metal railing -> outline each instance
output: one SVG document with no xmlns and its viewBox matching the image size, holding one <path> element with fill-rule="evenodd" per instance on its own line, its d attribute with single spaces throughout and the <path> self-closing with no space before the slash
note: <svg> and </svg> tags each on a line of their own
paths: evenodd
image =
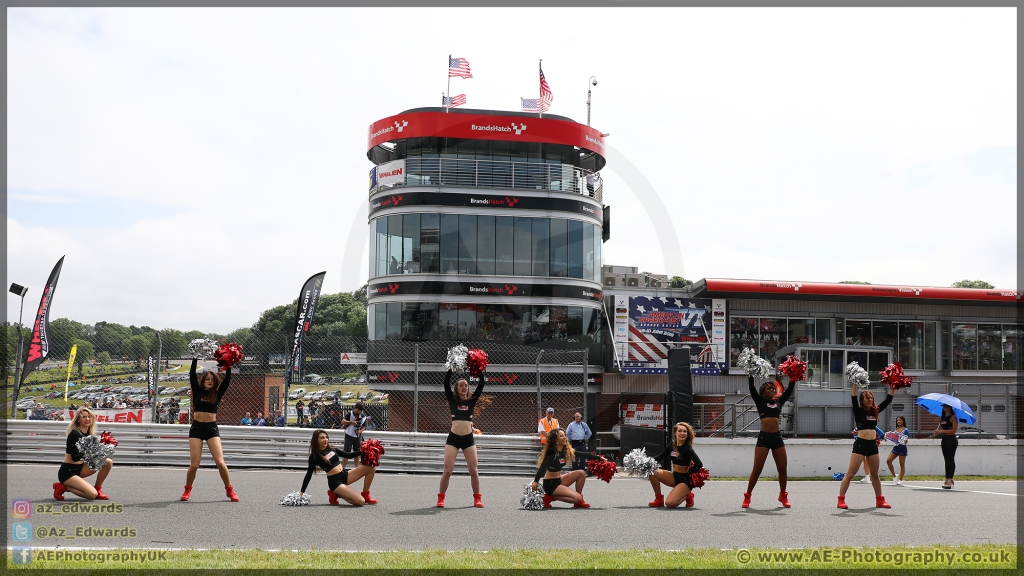
<svg viewBox="0 0 1024 576">
<path fill-rule="evenodd" d="M 233 468 L 306 468 L 311 430 L 296 428 L 260 428 L 220 425 L 220 431 L 226 463 Z M 153 424 L 120 424 L 103 422 L 98 424 L 97 431 L 110 431 L 118 443 L 113 459 L 116 465 L 158 465 L 188 467 L 189 461 L 188 426 Z M 416 472 L 441 474 L 443 467 L 443 455 L 447 434 L 373 431 L 364 433 L 364 439 L 378 439 L 386 448 L 377 470 L 387 472 Z M 40 421 L 7 421 L 5 462 L 52 463 L 56 468 L 62 460 L 65 449 L 65 423 Z M 479 449 L 479 470 L 481 474 L 531 476 L 536 470 L 540 447 L 536 434 L 524 436 L 476 435 L 475 442 Z M 204 449 L 201 461 L 203 467 L 215 466 L 208 451 Z M 466 473 L 465 462 L 460 457 L 456 462 L 456 473 Z M 331 441 L 341 445 L 343 432 L 337 430 Z"/>
<path fill-rule="evenodd" d="M 573 193 L 591 197 L 599 203 L 603 201 L 603 181 L 599 173 L 569 165 L 533 162 L 495 161 L 486 160 L 412 157 L 406 159 L 404 182 L 392 186 L 458 186 L 480 188 L 541 190 Z M 381 185 L 371 189 L 370 194 L 393 185 Z"/>
</svg>

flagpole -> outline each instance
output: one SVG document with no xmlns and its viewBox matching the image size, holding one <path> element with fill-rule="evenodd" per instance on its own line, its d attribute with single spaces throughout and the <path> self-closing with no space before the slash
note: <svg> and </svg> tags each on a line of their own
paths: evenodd
<svg viewBox="0 0 1024 576">
<path fill-rule="evenodd" d="M 539 59 L 538 69 L 539 71 L 538 81 L 539 83 L 539 91 L 538 96 L 539 96 L 537 104 L 538 104 L 538 110 L 539 118 L 542 118 L 542 88 L 540 85 L 540 73 L 542 73 L 542 59 Z"/>
<path fill-rule="evenodd" d="M 449 54 L 448 59 L 448 67 L 449 71 L 447 83 L 447 93 L 450 93 L 450 80 L 451 76 L 450 72 L 451 58 L 451 54 Z M 447 114 L 448 110 L 448 107 L 445 107 L 445 111 Z"/>
</svg>

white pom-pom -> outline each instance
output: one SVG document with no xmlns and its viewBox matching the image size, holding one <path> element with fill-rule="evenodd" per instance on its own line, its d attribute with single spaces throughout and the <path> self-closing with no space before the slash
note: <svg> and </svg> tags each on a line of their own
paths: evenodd
<svg viewBox="0 0 1024 576">
<path fill-rule="evenodd" d="M 543 509 L 543 499 L 544 493 L 541 489 L 533 490 L 531 483 L 524 486 L 524 493 L 521 499 L 521 505 L 523 509 L 530 510 L 539 510 Z"/>
<path fill-rule="evenodd" d="M 291 492 L 281 499 L 280 504 L 286 506 L 304 506 L 310 504 L 310 497 L 306 494 L 302 494 L 298 492 Z"/>
<path fill-rule="evenodd" d="M 203 359 L 210 359 L 218 346 L 216 342 L 212 340 L 203 338 L 191 340 L 188 346 L 189 351 L 192 357 Z"/>
<path fill-rule="evenodd" d="M 648 479 L 658 468 L 658 464 L 652 457 L 648 457 L 644 448 L 636 448 L 628 453 L 623 459 L 623 466 L 630 476 Z"/>
<path fill-rule="evenodd" d="M 460 344 L 449 349 L 447 355 L 447 359 L 445 363 L 446 369 L 459 373 L 465 372 L 467 368 L 466 360 L 468 353 L 468 348 L 464 345 Z"/>
<path fill-rule="evenodd" d="M 859 386 L 868 386 L 869 382 L 869 377 L 868 372 L 859 365 L 857 361 L 851 361 L 845 369 L 845 375 L 848 381 Z"/>
<path fill-rule="evenodd" d="M 106 463 L 106 459 L 112 456 L 115 451 L 115 446 L 102 443 L 99 435 L 90 435 L 83 437 L 76 442 L 76 447 L 82 454 L 82 459 L 92 470 L 97 471 L 101 469 Z"/>
<path fill-rule="evenodd" d="M 753 349 L 749 348 L 744 348 L 737 361 L 737 366 L 745 371 L 750 375 L 761 380 L 766 380 L 770 378 L 771 364 L 766 360 L 757 355 Z"/>
</svg>

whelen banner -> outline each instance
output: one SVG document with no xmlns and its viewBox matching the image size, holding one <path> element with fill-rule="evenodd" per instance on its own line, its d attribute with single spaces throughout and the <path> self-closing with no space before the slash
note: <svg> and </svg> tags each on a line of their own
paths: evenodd
<svg viewBox="0 0 1024 576">
<path fill-rule="evenodd" d="M 32 371 L 42 363 L 49 353 L 50 347 L 48 327 L 48 316 L 56 286 L 62 267 L 64 257 L 62 256 L 53 269 L 44 287 L 41 298 L 28 347 L 27 354 L 20 379 L 23 383 Z M 20 382 L 15 382 L 14 398 L 16 402 L 20 386 Z"/>
<path fill-rule="evenodd" d="M 310 330 L 326 271 L 310 276 L 303 286 L 298 301 L 293 340 L 290 357 L 291 362 L 286 374 L 286 394 L 287 387 L 300 372 L 303 357 L 301 350 L 302 343 L 305 335 Z"/>
<path fill-rule="evenodd" d="M 374 167 L 371 171 L 370 176 L 370 189 L 371 191 L 378 187 L 392 185 L 405 182 L 405 159 L 401 159 Z"/>
</svg>

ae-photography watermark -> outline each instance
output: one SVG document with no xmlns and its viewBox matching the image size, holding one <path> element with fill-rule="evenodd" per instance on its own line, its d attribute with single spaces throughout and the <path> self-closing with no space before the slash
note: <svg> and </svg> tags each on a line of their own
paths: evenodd
<svg viewBox="0 0 1024 576">
<path fill-rule="evenodd" d="M 817 549 L 760 551 L 756 550 L 738 550 L 735 557 L 739 563 L 747 565 L 804 564 L 872 564 L 881 568 L 893 566 L 941 566 L 952 567 L 1008 565 L 1013 561 L 1016 553 L 1011 548 L 982 552 L 972 551 L 960 552 L 937 549 L 930 551 L 907 550 L 909 551 L 834 548 L 815 548 Z"/>
<path fill-rule="evenodd" d="M 125 550 L 101 550 L 97 551 L 85 550 L 56 550 L 27 547 L 12 547 L 12 563 L 18 565 L 28 565 L 35 561 L 43 561 L 64 563 L 72 567 L 79 563 L 120 564 L 144 564 L 148 562 L 166 561 L 167 552 L 154 550 L 145 551 Z"/>
</svg>

